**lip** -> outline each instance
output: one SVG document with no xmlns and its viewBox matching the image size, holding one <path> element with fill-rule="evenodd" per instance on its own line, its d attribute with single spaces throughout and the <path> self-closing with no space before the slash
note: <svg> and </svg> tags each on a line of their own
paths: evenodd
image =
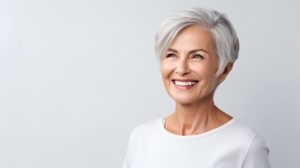
<svg viewBox="0 0 300 168">
<path fill-rule="evenodd" d="M 173 79 L 171 80 L 175 87 L 182 90 L 187 90 L 193 88 L 199 81 L 198 80 L 188 79 Z M 175 81 L 186 82 L 197 82 L 193 85 L 189 86 L 180 86 L 175 84 Z"/>
<path fill-rule="evenodd" d="M 187 82 L 200 82 L 198 80 L 188 79 L 172 79 L 173 83 L 174 81 Z"/>
</svg>

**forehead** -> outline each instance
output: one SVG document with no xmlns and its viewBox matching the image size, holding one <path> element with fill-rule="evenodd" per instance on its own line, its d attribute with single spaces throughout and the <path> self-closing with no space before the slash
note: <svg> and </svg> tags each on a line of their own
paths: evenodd
<svg viewBox="0 0 300 168">
<path fill-rule="evenodd" d="M 215 45 L 212 33 L 208 30 L 198 25 L 193 25 L 186 28 L 185 28 L 179 32 L 173 41 L 170 46 L 170 48 L 183 51 L 188 50 L 199 49 L 203 49 L 213 52 L 215 48 Z"/>
</svg>

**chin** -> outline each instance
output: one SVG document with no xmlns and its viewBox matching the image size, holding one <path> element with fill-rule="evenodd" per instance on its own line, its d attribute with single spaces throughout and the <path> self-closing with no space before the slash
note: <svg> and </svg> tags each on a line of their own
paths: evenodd
<svg viewBox="0 0 300 168">
<path fill-rule="evenodd" d="M 178 94 L 174 93 L 171 93 L 170 95 L 173 100 L 177 103 L 182 105 L 186 105 L 197 104 L 202 102 L 202 103 L 211 100 L 209 99 L 213 99 L 213 92 L 211 92 L 211 93 L 200 96 L 200 95 L 191 94 L 177 93 Z"/>
<path fill-rule="evenodd" d="M 185 96 L 181 95 L 179 96 L 171 95 L 172 99 L 177 103 L 183 105 L 193 104 L 193 103 L 197 102 L 197 99 L 194 98 L 190 96 Z"/>
</svg>

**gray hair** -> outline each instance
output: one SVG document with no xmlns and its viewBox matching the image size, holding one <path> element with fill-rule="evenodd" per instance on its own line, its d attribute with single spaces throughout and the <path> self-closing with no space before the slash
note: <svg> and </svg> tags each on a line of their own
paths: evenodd
<svg viewBox="0 0 300 168">
<path fill-rule="evenodd" d="M 166 19 L 162 24 L 157 32 L 155 39 L 155 50 L 156 54 L 161 60 L 163 57 L 163 55 L 170 46 L 173 41 L 179 32 L 185 28 L 194 25 L 199 25 L 204 28 L 211 32 L 214 38 L 215 44 L 216 46 L 219 63 L 218 71 L 216 73 L 216 77 L 223 73 L 224 70 L 228 63 L 234 63 L 238 57 L 239 47 L 239 41 L 236 33 L 231 23 L 228 19 L 225 14 L 219 12 L 212 9 L 202 8 L 188 8 L 180 11 Z"/>
</svg>

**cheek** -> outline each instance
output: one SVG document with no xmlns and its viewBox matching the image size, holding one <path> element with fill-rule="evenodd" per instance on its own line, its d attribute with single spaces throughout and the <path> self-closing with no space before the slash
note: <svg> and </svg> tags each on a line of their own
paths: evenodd
<svg viewBox="0 0 300 168">
<path fill-rule="evenodd" d="M 201 63 L 200 63 L 192 65 L 191 68 L 195 73 L 199 75 L 199 77 L 204 79 L 206 80 L 210 80 L 214 78 L 216 71 L 215 66 L 209 63 L 205 62 Z"/>
<path fill-rule="evenodd" d="M 197 91 L 198 95 L 203 95 L 201 96 L 208 94 L 213 91 L 216 86 L 216 83 L 217 79 L 215 77 L 215 73 L 213 69 L 203 66 L 200 69 L 200 66 L 198 66 L 196 74 L 200 75 L 199 76 L 199 82 L 200 80 Z"/>
<path fill-rule="evenodd" d="M 170 77 L 171 73 L 172 75 L 172 70 L 174 69 L 172 65 L 172 64 L 165 63 L 161 63 L 161 74 L 164 80 L 169 77 Z"/>
<path fill-rule="evenodd" d="M 213 90 L 213 85 L 212 81 L 208 80 L 210 79 L 204 78 L 206 79 L 202 78 L 198 85 L 197 90 L 196 88 L 195 94 L 200 97 L 205 97 L 205 96 L 210 94 Z"/>
<path fill-rule="evenodd" d="M 198 94 L 204 95 L 209 93 L 213 91 L 214 91 L 215 88 L 217 84 L 217 81 L 215 77 L 213 76 L 209 76 L 211 77 L 208 77 L 202 80 L 202 81 L 199 86 L 199 91 L 200 93 Z"/>
</svg>

